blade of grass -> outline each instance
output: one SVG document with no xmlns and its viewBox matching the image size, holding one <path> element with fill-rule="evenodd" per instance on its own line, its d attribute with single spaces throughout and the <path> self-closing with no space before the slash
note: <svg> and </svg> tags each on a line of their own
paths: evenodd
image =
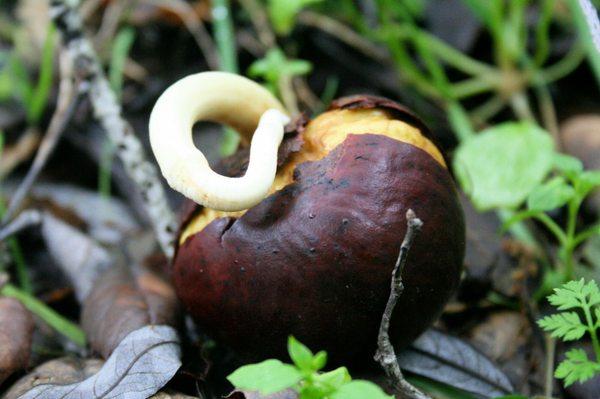
<svg viewBox="0 0 600 399">
<path fill-rule="evenodd" d="M 27 106 L 27 117 L 29 124 L 34 125 L 38 124 L 48 103 L 50 91 L 52 86 L 54 69 L 54 53 L 56 45 L 56 29 L 52 23 L 48 27 L 48 32 L 43 47 L 38 80 L 36 86 L 33 91 L 31 98 Z"/>
<path fill-rule="evenodd" d="M 15 271 L 18 283 L 25 293 L 31 294 L 33 291 L 32 283 L 27 272 L 27 266 L 19 243 L 17 239 L 12 237 L 7 240 L 8 247 L 15 265 Z M 4 145 L 4 133 L 0 130 L 0 157 L 2 156 Z M 5 212 L 5 205 L 4 201 L 0 196 L 0 219 Z M 5 268 L 0 265 L 0 270 Z"/>
<path fill-rule="evenodd" d="M 64 317 L 33 296 L 11 284 L 5 284 L 0 290 L 0 295 L 14 298 L 18 300 L 29 310 L 58 332 L 76 344 L 81 347 L 85 347 L 86 343 L 86 339 L 85 334 L 81 328 Z"/>
<path fill-rule="evenodd" d="M 554 8 L 556 0 L 542 0 L 540 7 L 539 17 L 537 23 L 535 31 L 536 47 L 534 58 L 536 66 L 542 66 L 548 57 L 550 48 L 550 42 L 549 31 L 552 19 L 552 12 Z"/>
<path fill-rule="evenodd" d="M 212 0 L 213 32 L 219 55 L 220 69 L 227 72 L 238 73 L 238 68 L 235 36 L 230 7 L 229 0 Z M 234 153 L 239 144 L 240 138 L 238 133 L 234 130 L 226 127 L 223 131 L 223 137 L 220 150 L 222 156 L 226 156 Z"/>
<path fill-rule="evenodd" d="M 111 57 L 109 69 L 109 81 L 118 99 L 120 99 L 122 93 L 123 79 L 123 73 L 126 60 L 135 40 L 135 30 L 130 27 L 123 27 L 118 33 L 115 38 L 111 51 Z"/>
</svg>

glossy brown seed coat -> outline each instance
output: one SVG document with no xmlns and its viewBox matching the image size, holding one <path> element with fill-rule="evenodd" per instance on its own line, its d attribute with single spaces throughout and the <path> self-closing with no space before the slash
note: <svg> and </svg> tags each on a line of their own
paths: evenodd
<svg viewBox="0 0 600 399">
<path fill-rule="evenodd" d="M 178 249 L 173 267 L 173 276 L 178 295 L 192 316 L 219 340 L 230 345 L 250 361 L 284 355 L 287 336 L 292 334 L 313 349 L 326 349 L 335 360 L 343 361 L 358 357 L 369 360 L 375 351 L 376 336 L 389 291 L 391 274 L 406 227 L 405 213 L 411 207 L 424 222 L 423 230 L 411 249 L 404 275 L 405 290 L 393 316 L 391 332 L 393 342 L 400 347 L 406 345 L 433 322 L 458 284 L 464 249 L 464 225 L 462 212 L 450 174 L 427 153 L 416 147 L 381 135 L 352 135 L 320 161 L 304 163 L 296 169 L 295 182 L 265 199 L 238 219 L 220 218 L 186 240 Z"/>
</svg>

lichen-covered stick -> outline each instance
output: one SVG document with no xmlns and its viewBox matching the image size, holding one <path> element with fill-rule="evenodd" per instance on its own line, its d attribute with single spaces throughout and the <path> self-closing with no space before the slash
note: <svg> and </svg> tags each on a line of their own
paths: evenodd
<svg viewBox="0 0 600 399">
<path fill-rule="evenodd" d="M 395 266 L 392 273 L 391 292 L 381 322 L 378 338 L 378 349 L 374 357 L 380 364 L 391 382 L 394 392 L 399 393 L 402 398 L 411 399 L 431 399 L 430 397 L 419 390 L 406 381 L 400 369 L 394 349 L 389 337 L 389 327 L 395 306 L 404 289 L 402 278 L 402 273 L 407 260 L 409 250 L 415 237 L 423 225 L 422 221 L 418 219 L 413 211 L 409 209 L 406 214 L 407 222 L 407 231 L 403 240 Z"/>
<path fill-rule="evenodd" d="M 97 118 L 117 151 L 117 155 L 122 162 L 127 173 L 141 192 L 147 212 L 150 217 L 159 243 L 164 253 L 171 259 L 173 252 L 173 243 L 176 226 L 176 221 L 174 215 L 167 202 L 165 192 L 161 184 L 156 167 L 148 161 L 142 145 L 136 136 L 131 126 L 122 116 L 121 107 L 114 94 L 97 58 L 96 54 L 89 39 L 84 35 L 82 28 L 82 20 L 77 9 L 79 1 L 73 0 L 52 0 L 50 11 L 51 17 L 62 36 L 63 45 L 70 54 L 77 74 L 81 74 L 89 86 L 89 98 Z"/>
</svg>

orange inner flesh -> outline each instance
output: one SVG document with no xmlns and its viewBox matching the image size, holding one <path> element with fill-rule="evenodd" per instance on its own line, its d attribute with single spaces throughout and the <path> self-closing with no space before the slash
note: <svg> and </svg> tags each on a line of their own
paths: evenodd
<svg viewBox="0 0 600 399">
<path fill-rule="evenodd" d="M 293 182 L 293 173 L 296 166 L 304 162 L 320 160 L 343 141 L 350 134 L 380 134 L 415 146 L 427 152 L 444 167 L 446 167 L 442 154 L 432 142 L 420 133 L 419 129 L 399 120 L 393 119 L 386 111 L 379 109 L 362 109 L 358 110 L 333 110 L 320 115 L 308 124 L 303 134 L 304 144 L 300 152 L 293 153 L 284 165 L 279 169 L 269 193 L 273 193 Z M 182 244 L 187 238 L 201 230 L 215 219 L 228 216 L 237 218 L 243 215 L 246 211 L 226 212 L 205 208 L 188 223 L 180 236 L 179 243 Z"/>
</svg>

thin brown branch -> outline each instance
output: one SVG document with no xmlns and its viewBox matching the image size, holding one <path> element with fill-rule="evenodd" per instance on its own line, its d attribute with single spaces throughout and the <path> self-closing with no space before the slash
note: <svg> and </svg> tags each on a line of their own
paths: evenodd
<svg viewBox="0 0 600 399">
<path fill-rule="evenodd" d="M 201 19 L 196 13 L 194 9 L 186 2 L 181 0 L 146 0 L 150 3 L 157 7 L 169 10 L 178 16 L 194 39 L 205 59 L 210 69 L 215 70 L 219 70 L 219 64 L 216 47 L 211 37 Z"/>
<path fill-rule="evenodd" d="M 38 148 L 41 140 L 41 134 L 37 127 L 31 126 L 20 136 L 15 144 L 10 146 L 5 146 L 0 159 L 0 180 L 2 180 L 12 172 L 16 167 L 30 158 Z"/>
<path fill-rule="evenodd" d="M 39 225 L 42 221 L 42 214 L 37 210 L 32 209 L 28 209 L 20 213 L 9 223 L 0 229 L 0 242 L 11 236 L 16 234 L 23 230 L 28 228 L 32 226 Z"/>
<path fill-rule="evenodd" d="M 65 50 L 61 50 L 60 57 L 60 80 L 57 105 L 46 132 L 34 159 L 33 163 L 26 176 L 12 197 L 7 210 L 2 219 L 3 224 L 12 219 L 24 200 L 56 146 L 67 124 L 71 117 L 76 105 L 79 92 L 79 82 L 73 73 L 72 62 L 69 55 Z"/>
<path fill-rule="evenodd" d="M 309 11 L 303 11 L 298 16 L 298 23 L 319 29 L 337 38 L 348 46 L 352 47 L 361 52 L 365 55 L 377 61 L 386 63 L 389 62 L 389 56 L 386 50 L 382 49 L 360 35 L 351 28 L 336 20 L 325 15 L 316 13 Z"/>
<path fill-rule="evenodd" d="M 418 218 L 410 208 L 406 213 L 407 223 L 407 230 L 399 252 L 397 260 L 392 273 L 391 286 L 391 292 L 381 322 L 378 338 L 378 349 L 374 357 L 380 364 L 384 370 L 390 381 L 394 392 L 399 394 L 402 398 L 411 399 L 432 399 L 428 396 L 409 383 L 404 377 L 401 370 L 392 344 L 389 337 L 389 328 L 394 309 L 404 289 L 402 279 L 402 275 L 412 243 L 424 223 Z"/>
<path fill-rule="evenodd" d="M 270 23 L 263 7 L 257 0 L 240 0 L 240 3 L 244 9 L 248 12 L 252 23 L 260 41 L 266 49 L 276 46 L 276 40 L 274 32 L 270 28 Z"/>
</svg>

